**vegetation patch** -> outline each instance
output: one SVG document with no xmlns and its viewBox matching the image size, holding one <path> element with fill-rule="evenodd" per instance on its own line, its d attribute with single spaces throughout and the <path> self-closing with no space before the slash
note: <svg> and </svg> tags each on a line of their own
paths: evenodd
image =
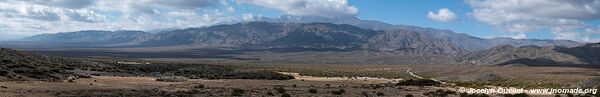
<svg viewBox="0 0 600 97">
<path fill-rule="evenodd" d="M 171 82 L 183 82 L 188 80 L 188 78 L 180 76 L 164 76 L 157 78 L 156 81 Z"/>
<path fill-rule="evenodd" d="M 442 84 L 440 83 L 432 80 L 426 79 L 416 79 L 418 80 L 408 79 L 410 80 L 405 80 L 398 83 L 395 85 L 406 86 L 438 86 Z"/>
</svg>

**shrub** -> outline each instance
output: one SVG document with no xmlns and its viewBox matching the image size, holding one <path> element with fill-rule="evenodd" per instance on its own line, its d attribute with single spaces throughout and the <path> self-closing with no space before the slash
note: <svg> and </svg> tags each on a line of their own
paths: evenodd
<svg viewBox="0 0 600 97">
<path fill-rule="evenodd" d="M 90 75 L 76 75 L 78 79 L 79 78 L 92 78 L 92 76 Z"/>
<path fill-rule="evenodd" d="M 379 92 L 375 94 L 378 96 L 384 96 L 386 95 L 382 92 Z"/>
<path fill-rule="evenodd" d="M 331 91 L 332 94 L 339 95 L 341 95 L 346 92 L 345 91 L 344 89 L 341 89 L 337 91 Z"/>
<path fill-rule="evenodd" d="M 291 95 L 287 93 L 284 93 L 280 96 L 283 97 L 291 97 Z"/>
<path fill-rule="evenodd" d="M 460 95 L 458 96 L 463 97 L 489 97 L 489 95 L 485 94 L 474 94 L 460 93 Z"/>
<path fill-rule="evenodd" d="M 570 93 L 565 94 L 568 96 L 566 97 L 574 97 L 574 95 Z"/>
<path fill-rule="evenodd" d="M 505 94 L 504 97 L 528 97 L 530 96 L 524 93 L 520 93 L 518 94 Z"/>
<path fill-rule="evenodd" d="M 456 94 L 456 92 L 448 90 L 438 89 L 439 90 L 429 92 L 423 93 L 425 95 L 432 96 L 441 97 L 445 97 L 449 95 L 447 94 Z"/>
<path fill-rule="evenodd" d="M 396 85 L 407 86 L 437 86 L 441 85 L 441 83 L 431 80 L 425 79 L 421 79 L 415 80 L 412 79 L 408 80 L 402 81 L 396 84 Z"/>
<path fill-rule="evenodd" d="M 600 93 L 596 93 L 595 95 L 596 97 L 600 97 Z M 597 89 L 600 89 L 600 86 L 598 86 Z"/>
<path fill-rule="evenodd" d="M 411 94 L 407 94 L 407 95 L 404 96 L 406 97 L 415 97 Z"/>
<path fill-rule="evenodd" d="M 285 93 L 287 91 L 282 87 L 275 87 L 274 89 L 279 93 Z"/>
<path fill-rule="evenodd" d="M 0 76 L 5 76 L 9 74 L 9 72 L 8 71 L 0 70 Z"/>
<path fill-rule="evenodd" d="M 312 88 L 307 91 L 310 93 L 317 93 L 318 92 L 317 89 Z"/>
<path fill-rule="evenodd" d="M 232 92 L 232 96 L 243 96 L 245 93 L 245 91 L 241 89 L 234 89 Z"/>
<path fill-rule="evenodd" d="M 198 84 L 200 85 L 195 85 L 194 88 L 202 88 L 206 87 L 202 84 Z"/>
<path fill-rule="evenodd" d="M 171 82 L 183 82 L 188 80 L 188 78 L 179 76 L 164 76 L 157 78 L 156 81 Z"/>
<path fill-rule="evenodd" d="M 365 97 L 370 97 L 370 95 L 367 91 L 363 91 L 361 94 Z"/>
</svg>

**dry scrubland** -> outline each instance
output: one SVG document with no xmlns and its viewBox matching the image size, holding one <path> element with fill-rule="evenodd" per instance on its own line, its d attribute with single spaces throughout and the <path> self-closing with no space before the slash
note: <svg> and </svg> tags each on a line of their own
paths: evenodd
<svg viewBox="0 0 600 97">
<path fill-rule="evenodd" d="M 146 58 L 142 59 L 114 58 L 70 58 L 48 57 L 8 50 L 8 57 L 4 56 L 1 62 L 5 64 L 12 64 L 2 68 L 7 74 L 14 76 L 0 77 L 6 82 L 0 82 L 0 93 L 4 96 L 13 96 L 17 97 L 26 96 L 34 97 L 59 96 L 194 96 L 202 97 L 209 96 L 332 96 L 344 97 L 369 96 L 389 96 L 394 97 L 412 95 L 416 97 L 427 96 L 437 97 L 452 96 L 463 96 L 472 97 L 483 96 L 474 94 L 467 95 L 454 92 L 456 88 L 460 86 L 465 87 L 483 88 L 489 86 L 500 86 L 534 88 L 548 88 L 573 87 L 575 83 L 584 82 L 593 85 L 599 82 L 587 79 L 600 77 L 600 70 L 594 69 L 563 67 L 526 67 L 502 66 L 452 65 L 407 65 L 395 64 L 383 65 L 354 63 L 356 64 L 296 64 L 286 63 L 274 64 L 273 61 L 261 62 L 261 60 L 247 60 L 229 61 L 233 59 L 171 58 Z M 458 86 L 442 85 L 428 80 L 418 80 L 406 71 L 410 69 L 415 74 L 427 78 L 434 78 L 453 83 Z M 82 77 L 78 79 L 69 81 L 65 76 L 74 75 Z M 38 59 L 32 64 L 26 64 L 28 59 Z M 26 78 L 21 81 L 10 80 L 16 78 Z M 50 65 L 46 63 L 59 63 L 64 65 Z M 118 64 L 118 62 L 133 63 L 141 64 Z M 31 79 L 47 79 L 52 81 L 40 80 L 36 81 Z M 37 73 L 49 76 L 38 76 Z M 284 75 L 280 73 L 287 73 L 291 75 Z M 318 56 L 312 57 L 319 60 Z M 46 66 L 50 68 L 38 68 Z"/>
<path fill-rule="evenodd" d="M 372 96 L 387 96 L 394 97 L 410 95 L 417 97 L 425 96 L 436 97 L 444 96 L 455 97 L 461 96 L 466 97 L 476 97 L 475 94 L 467 95 L 454 92 L 457 87 L 445 85 L 425 85 L 419 86 L 419 82 L 412 82 L 407 79 L 418 79 L 409 75 L 406 71 L 410 68 L 412 72 L 423 77 L 440 79 L 448 77 L 474 76 L 480 74 L 493 74 L 503 80 L 487 80 L 472 82 L 460 82 L 461 79 L 454 81 L 449 81 L 465 87 L 480 87 L 486 85 L 525 87 L 565 87 L 573 83 L 599 76 L 600 71 L 593 69 L 554 67 L 498 67 L 455 65 L 351 65 L 329 64 L 278 64 L 234 63 L 210 63 L 218 66 L 222 66 L 242 72 L 257 71 L 277 71 L 281 73 L 291 73 L 295 79 L 287 80 L 228 79 L 189 79 L 179 82 L 169 82 L 157 81 L 157 77 L 148 76 L 144 77 L 129 76 L 123 77 L 106 75 L 102 76 L 92 76 L 92 78 L 80 78 L 71 82 L 65 80 L 61 82 L 19 81 L 0 82 L 0 91 L 3 95 L 16 97 L 27 96 L 32 97 L 61 96 L 194 96 L 198 97 L 213 96 L 289 96 L 296 97 L 313 96 L 354 97 L 367 95 Z M 165 64 L 171 62 L 130 59 L 122 59 L 119 61 L 133 61 Z M 86 60 L 102 61 L 115 61 L 108 58 Z M 187 64 L 185 63 L 171 63 L 175 64 Z"/>
<path fill-rule="evenodd" d="M 427 86 L 423 87 L 413 86 L 396 86 L 392 84 L 388 86 L 381 86 L 386 84 L 372 83 L 358 83 L 339 81 L 315 81 L 295 79 L 296 80 L 246 80 L 236 79 L 214 80 L 208 80 L 196 79 L 183 82 L 162 82 L 156 81 L 151 77 L 112 77 L 100 76 L 95 78 L 80 79 L 73 82 L 53 82 L 55 83 L 33 81 L 31 82 L 2 82 L 0 85 L 7 87 L 0 89 L 0 92 L 5 96 L 13 96 L 17 97 L 24 96 L 32 97 L 61 96 L 194 96 L 198 97 L 211 96 L 234 96 L 238 95 L 245 96 L 280 96 L 286 94 L 294 96 L 337 96 L 341 97 L 346 96 L 358 96 L 369 95 L 373 96 L 377 95 L 382 96 L 403 96 L 409 94 L 417 96 L 426 96 L 422 93 L 445 88 Z"/>
<path fill-rule="evenodd" d="M 287 72 L 296 72 L 302 75 L 326 77 L 351 77 L 360 76 L 365 77 L 388 78 L 417 79 L 406 72 L 408 68 L 412 68 L 412 72 L 420 76 L 427 78 L 433 78 L 455 83 L 461 86 L 476 87 L 480 87 L 486 85 L 490 85 L 512 87 L 535 88 L 550 88 L 571 87 L 575 87 L 574 84 L 582 81 L 600 77 L 600 70 L 596 69 L 563 67 L 527 67 L 505 66 L 487 66 L 465 65 L 351 65 L 329 64 L 242 64 L 232 65 L 228 65 L 244 69 L 256 69 L 275 70 Z"/>
</svg>

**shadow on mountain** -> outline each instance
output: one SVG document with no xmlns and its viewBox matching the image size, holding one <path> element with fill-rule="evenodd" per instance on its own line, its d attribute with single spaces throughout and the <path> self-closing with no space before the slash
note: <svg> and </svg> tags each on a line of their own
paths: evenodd
<svg viewBox="0 0 600 97">
<path fill-rule="evenodd" d="M 43 51 L 31 51 L 38 53 L 48 55 L 60 56 L 75 57 L 106 57 L 129 58 L 218 58 L 223 59 L 246 60 L 261 60 L 257 58 L 242 58 L 235 56 L 238 55 L 254 52 L 265 52 L 280 53 L 303 52 L 311 51 L 318 52 L 349 52 L 359 50 L 354 48 L 350 49 L 326 48 L 307 48 L 293 47 L 291 48 L 282 48 L 260 49 L 245 49 L 231 50 L 225 49 L 209 48 L 193 49 L 181 51 L 161 51 L 157 52 L 147 51 L 125 51 L 109 50 L 87 49 L 80 49 L 76 50 L 68 49 L 63 50 Z"/>
<path fill-rule="evenodd" d="M 319 52 L 350 52 L 358 50 L 362 50 L 363 49 L 355 48 L 348 48 L 344 49 L 336 48 L 310 48 L 294 47 L 290 47 L 288 48 L 278 48 L 260 49 L 247 49 L 233 50 L 233 52 L 245 53 L 246 52 L 263 52 L 268 51 L 266 52 L 283 53 L 300 52 L 310 51 Z"/>
<path fill-rule="evenodd" d="M 590 64 L 577 64 L 570 62 L 565 62 L 555 61 L 550 59 L 540 58 L 530 59 L 532 58 L 518 58 L 520 59 L 516 59 L 505 62 L 496 65 L 499 66 L 506 66 L 510 65 L 515 66 L 524 66 L 543 67 L 576 67 L 593 68 L 599 68 L 594 66 Z"/>
<path fill-rule="evenodd" d="M 194 50 L 182 51 L 157 52 L 146 52 L 148 51 L 140 52 L 117 51 L 107 50 L 69 50 L 47 51 L 31 51 L 42 54 L 59 56 L 76 57 L 108 57 L 106 56 L 121 58 L 221 58 L 225 59 L 246 60 L 258 60 L 260 59 L 243 58 L 239 58 L 232 55 L 237 54 L 242 54 L 239 52 L 229 50 L 215 49 L 192 49 Z"/>
<path fill-rule="evenodd" d="M 567 49 L 563 49 L 557 50 L 559 52 L 571 55 L 576 57 L 589 64 L 596 65 L 600 65 L 600 60 L 597 59 L 600 59 L 600 43 L 590 43 L 592 44 L 588 44 L 581 46 L 575 47 Z"/>
</svg>

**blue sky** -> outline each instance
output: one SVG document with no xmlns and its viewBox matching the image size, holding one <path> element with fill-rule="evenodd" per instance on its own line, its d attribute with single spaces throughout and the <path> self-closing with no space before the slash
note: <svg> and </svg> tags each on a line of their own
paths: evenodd
<svg viewBox="0 0 600 97">
<path fill-rule="evenodd" d="M 278 17 L 283 15 L 336 17 L 341 16 L 355 16 L 365 20 L 375 20 L 393 24 L 413 25 L 417 26 L 452 30 L 459 33 L 464 33 L 474 36 L 487 38 L 496 37 L 504 37 L 538 39 L 565 39 L 586 42 L 600 42 L 600 0 L 54 0 L 6 1 L 0 0 L 0 22 L 0 40 L 14 39 L 37 34 L 64 32 L 83 30 L 148 30 L 172 28 L 204 27 L 226 22 L 232 22 L 251 21 L 260 17 Z"/>
</svg>

